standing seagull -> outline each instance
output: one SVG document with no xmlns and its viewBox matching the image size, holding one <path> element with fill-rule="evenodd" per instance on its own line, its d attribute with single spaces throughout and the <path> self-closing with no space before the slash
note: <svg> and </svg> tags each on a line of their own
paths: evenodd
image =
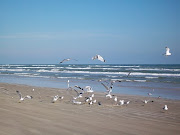
<svg viewBox="0 0 180 135">
<path fill-rule="evenodd" d="M 58 64 L 60 64 L 66 61 L 70 61 L 71 59 L 69 58 L 63 60 Z M 72 60 L 78 61 L 74 59 L 73 59 Z"/>
<path fill-rule="evenodd" d="M 167 56 L 170 56 L 171 55 L 170 50 L 168 47 L 164 47 L 166 48 L 166 53 L 163 55 Z"/>
<path fill-rule="evenodd" d="M 19 103 L 22 101 L 24 101 L 25 98 L 30 99 L 34 98 L 33 97 L 28 95 L 24 97 L 22 97 L 22 94 L 18 91 L 16 91 L 20 98 Z"/>
<path fill-rule="evenodd" d="M 93 60 L 97 59 L 103 62 L 105 62 L 104 58 L 103 57 L 99 55 L 94 55 L 96 56 L 92 57 L 92 61 Z"/>
<path fill-rule="evenodd" d="M 85 88 L 87 91 L 87 93 L 91 93 L 95 91 L 92 90 L 92 87 L 88 86 L 85 87 Z"/>
<path fill-rule="evenodd" d="M 53 99 L 52 103 L 55 103 L 59 98 L 59 96 L 57 95 L 53 97 Z"/>
<path fill-rule="evenodd" d="M 163 109 L 167 111 L 168 109 L 167 105 L 165 105 Z"/>
</svg>

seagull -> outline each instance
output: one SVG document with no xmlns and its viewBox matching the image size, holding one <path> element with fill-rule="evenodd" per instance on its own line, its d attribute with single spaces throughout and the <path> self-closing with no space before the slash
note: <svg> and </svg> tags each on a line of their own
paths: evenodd
<svg viewBox="0 0 180 135">
<path fill-rule="evenodd" d="M 61 96 L 60 98 L 61 100 L 64 99 L 64 96 Z"/>
<path fill-rule="evenodd" d="M 170 50 L 168 47 L 164 47 L 166 48 L 166 53 L 163 55 L 167 56 L 170 56 L 171 55 Z"/>
<path fill-rule="evenodd" d="M 22 94 L 18 91 L 16 91 L 20 98 L 19 102 L 23 101 L 27 98 L 28 99 L 32 99 L 33 97 L 28 95 L 24 97 L 22 97 Z"/>
<path fill-rule="evenodd" d="M 97 59 L 103 62 L 105 62 L 104 58 L 103 57 L 99 55 L 94 55 L 96 56 L 92 57 L 92 61 L 93 60 Z"/>
<path fill-rule="evenodd" d="M 92 102 L 95 103 L 96 103 L 96 99 Z"/>
<path fill-rule="evenodd" d="M 59 98 L 59 96 L 57 95 L 53 97 L 53 99 L 52 103 L 55 103 Z"/>
<path fill-rule="evenodd" d="M 69 58 L 65 59 L 64 59 L 58 64 L 60 64 L 66 61 L 70 61 L 71 59 Z M 73 59 L 72 60 L 78 61 L 74 59 Z"/>
<path fill-rule="evenodd" d="M 131 72 L 129 72 L 127 76 L 128 78 L 130 76 Z"/>
<path fill-rule="evenodd" d="M 112 92 L 113 84 L 112 82 L 111 85 L 109 87 L 103 83 L 100 83 L 106 88 L 107 92 L 111 93 Z"/>
<path fill-rule="evenodd" d="M 112 92 L 108 92 L 108 94 L 106 94 L 106 97 L 112 98 L 112 95 L 110 93 Z"/>
<path fill-rule="evenodd" d="M 103 83 L 101 83 L 106 89 L 108 93 L 106 96 L 107 97 L 108 97 L 112 98 L 111 91 L 112 93 L 113 84 L 118 81 L 118 82 L 122 82 L 118 80 L 116 81 L 111 81 L 111 83 L 109 87 Z"/>
<path fill-rule="evenodd" d="M 84 101 L 89 102 L 89 98 L 88 98 Z"/>
<path fill-rule="evenodd" d="M 86 89 L 88 93 L 90 93 L 94 92 L 90 86 L 86 86 L 85 89 Z"/>
<path fill-rule="evenodd" d="M 85 90 L 84 89 L 77 85 L 73 86 L 81 90 Z"/>
<path fill-rule="evenodd" d="M 92 96 L 91 97 L 90 95 L 89 100 L 92 101 Z"/>
<path fill-rule="evenodd" d="M 120 100 L 119 103 L 120 101 L 120 105 L 124 105 L 124 100 Z"/>
<path fill-rule="evenodd" d="M 85 101 L 88 102 L 93 100 L 94 95 L 93 93 L 92 95 L 88 97 L 84 97 L 86 98 Z M 95 101 L 95 102 L 96 102 L 97 101 Z M 94 102 L 94 101 L 93 101 L 93 102 Z"/>
<path fill-rule="evenodd" d="M 152 96 L 152 93 L 148 93 L 149 96 Z"/>
<path fill-rule="evenodd" d="M 167 111 L 168 109 L 167 105 L 165 105 L 163 109 Z"/>
<path fill-rule="evenodd" d="M 115 96 L 114 101 L 117 102 L 117 96 Z"/>
<path fill-rule="evenodd" d="M 72 97 L 75 99 L 82 98 L 83 93 L 81 91 L 80 93 L 75 89 L 73 90 L 77 93 L 77 97 Z"/>
<path fill-rule="evenodd" d="M 130 102 L 131 101 L 128 101 L 124 103 L 128 105 Z"/>
<path fill-rule="evenodd" d="M 142 101 L 146 104 L 150 101 L 148 100 L 147 100 Z"/>
<path fill-rule="evenodd" d="M 69 83 L 70 83 L 69 79 L 67 82 L 68 89 L 70 87 Z"/>
<path fill-rule="evenodd" d="M 89 102 L 89 105 L 92 105 L 93 103 L 93 101 Z"/>
</svg>

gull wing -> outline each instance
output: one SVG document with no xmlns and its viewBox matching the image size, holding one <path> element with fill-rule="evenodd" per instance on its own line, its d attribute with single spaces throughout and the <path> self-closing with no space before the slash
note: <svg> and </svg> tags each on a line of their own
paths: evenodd
<svg viewBox="0 0 180 135">
<path fill-rule="evenodd" d="M 59 64 L 64 63 L 62 62 L 68 61 L 71 59 L 69 58 L 67 59 L 62 60 Z"/>
<path fill-rule="evenodd" d="M 82 90 L 84 89 L 77 85 L 73 86 L 81 90 Z"/>
<path fill-rule="evenodd" d="M 102 56 L 98 55 L 96 56 L 98 56 L 98 60 L 103 61 L 101 62 L 105 62 L 104 58 Z"/>
<path fill-rule="evenodd" d="M 108 92 L 109 90 L 109 89 L 104 83 L 100 83 L 107 89 Z"/>
<path fill-rule="evenodd" d="M 74 90 L 77 94 L 78 97 L 81 93 L 79 93 L 75 88 Z"/>
<path fill-rule="evenodd" d="M 17 91 L 16 91 L 20 98 L 21 100 L 22 96 L 21 92 Z"/>
<path fill-rule="evenodd" d="M 28 95 L 24 98 L 32 99 L 33 97 Z"/>
<path fill-rule="evenodd" d="M 92 57 L 92 60 L 94 60 L 98 58 L 98 55 L 94 55 L 96 56 Z"/>
</svg>

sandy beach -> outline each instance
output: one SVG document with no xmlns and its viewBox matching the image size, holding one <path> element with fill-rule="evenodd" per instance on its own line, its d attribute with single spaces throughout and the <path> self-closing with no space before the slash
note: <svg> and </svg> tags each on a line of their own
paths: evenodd
<svg viewBox="0 0 180 135">
<path fill-rule="evenodd" d="M 115 104 L 114 100 L 105 98 L 105 93 L 94 93 L 96 98 L 97 102 L 101 102 L 101 106 L 97 103 L 90 105 L 86 103 L 80 105 L 76 105 L 72 103 L 73 91 L 68 91 L 64 89 L 51 88 L 43 87 L 37 87 L 24 85 L 14 84 L 0 83 L 0 135 L 55 135 L 59 134 L 70 135 L 88 135 L 92 134 L 101 135 L 121 135 L 176 135 L 180 134 L 180 100 L 173 100 L 158 98 L 138 96 L 122 95 L 115 95 L 118 97 L 118 101 L 121 100 L 130 101 L 130 104 L 121 106 Z M 33 96 L 33 99 L 29 99 L 22 101 L 24 102 L 19 103 L 19 97 L 16 92 L 17 90 L 21 92 L 23 96 L 28 95 Z M 59 100 L 55 103 L 52 103 L 52 99 L 54 95 L 64 96 L 64 100 Z M 163 110 L 164 105 L 168 105 L 169 110 L 167 111 Z M 146 105 L 142 102 L 143 100 L 150 100 Z M 81 98 L 80 101 L 83 102 L 85 98 Z"/>
</svg>

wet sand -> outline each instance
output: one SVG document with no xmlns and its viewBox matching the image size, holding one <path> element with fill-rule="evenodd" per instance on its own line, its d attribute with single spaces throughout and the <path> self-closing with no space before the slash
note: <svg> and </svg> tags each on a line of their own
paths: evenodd
<svg viewBox="0 0 180 135">
<path fill-rule="evenodd" d="M 76 105 L 72 103 L 72 98 L 76 93 L 73 91 L 67 91 L 64 89 L 37 87 L 16 84 L 12 84 L 0 83 L 0 135 L 54 135 L 58 134 L 73 135 L 88 135 L 92 134 L 101 135 L 118 135 L 122 134 L 129 135 L 176 135 L 180 134 L 180 100 L 171 100 L 160 98 L 146 97 L 140 96 L 120 95 L 122 94 L 116 95 L 119 100 L 131 101 L 129 105 L 117 106 L 113 100 L 105 98 L 105 93 L 99 93 L 95 92 L 95 98 L 97 102 L 101 102 L 101 106 L 96 103 L 92 105 L 85 103 L 81 105 Z M 29 99 L 22 101 L 24 102 L 19 103 L 19 97 L 16 92 L 18 90 L 24 95 L 28 95 L 33 96 L 33 99 Z M 52 99 L 54 95 L 64 96 L 64 100 L 59 100 L 55 103 L 52 103 Z M 168 105 L 169 110 L 164 112 L 163 108 L 165 104 Z M 142 102 L 143 100 L 150 100 L 146 105 Z M 78 101 L 84 102 L 84 98 L 82 98 Z M 85 96 L 90 96 L 86 94 Z"/>
</svg>

